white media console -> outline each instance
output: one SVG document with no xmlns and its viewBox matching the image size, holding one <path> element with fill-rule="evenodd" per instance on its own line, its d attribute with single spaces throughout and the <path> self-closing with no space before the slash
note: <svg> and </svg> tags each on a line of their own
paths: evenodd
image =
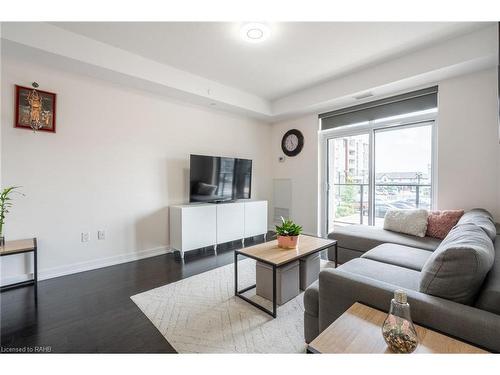
<svg viewBox="0 0 500 375">
<path fill-rule="evenodd" d="M 213 246 L 216 253 L 218 244 L 237 240 L 241 240 L 243 245 L 245 238 L 261 235 L 266 236 L 268 229 L 267 223 L 268 215 L 268 202 L 263 200 L 241 200 L 236 202 L 222 203 L 198 203 L 170 206 L 170 240 L 171 248 L 180 252 L 182 259 L 186 251 Z"/>
</svg>

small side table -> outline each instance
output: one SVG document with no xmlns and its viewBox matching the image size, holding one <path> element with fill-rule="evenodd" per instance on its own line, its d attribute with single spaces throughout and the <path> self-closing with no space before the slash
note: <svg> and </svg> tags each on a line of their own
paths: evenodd
<svg viewBox="0 0 500 375">
<path fill-rule="evenodd" d="M 377 354 L 392 353 L 388 348 L 382 336 L 381 328 L 387 314 L 383 312 L 359 303 L 355 303 L 342 315 L 309 344 L 307 349 L 308 353 L 331 353 L 346 354 L 350 353 L 365 354 L 372 353 Z M 481 349 L 432 330 L 415 325 L 419 339 L 419 345 L 414 353 L 442 353 L 446 354 L 457 353 L 488 353 Z"/>
<path fill-rule="evenodd" d="M 0 292 L 7 290 L 30 285 L 34 285 L 35 291 L 35 302 L 37 302 L 37 296 L 38 292 L 37 288 L 38 278 L 37 255 L 37 241 L 37 238 L 28 239 L 8 241 L 5 242 L 5 246 L 0 247 L 0 257 L 19 254 L 33 252 L 34 268 L 33 279 L 28 280 L 16 283 L 5 285 L 0 288 Z"/>
</svg>

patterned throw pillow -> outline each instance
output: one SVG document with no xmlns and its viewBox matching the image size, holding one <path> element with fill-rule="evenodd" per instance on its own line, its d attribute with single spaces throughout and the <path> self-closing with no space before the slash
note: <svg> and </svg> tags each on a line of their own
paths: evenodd
<svg viewBox="0 0 500 375">
<path fill-rule="evenodd" d="M 427 229 L 426 236 L 432 237 L 440 239 L 444 239 L 448 234 L 452 228 L 456 225 L 464 213 L 464 210 L 444 210 L 442 211 L 431 211 L 429 212 Z"/>
</svg>

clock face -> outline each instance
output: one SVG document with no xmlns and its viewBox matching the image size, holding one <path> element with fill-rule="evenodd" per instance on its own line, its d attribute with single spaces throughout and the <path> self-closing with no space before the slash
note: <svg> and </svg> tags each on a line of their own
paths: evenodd
<svg viewBox="0 0 500 375">
<path fill-rule="evenodd" d="M 291 130 L 287 131 L 283 137 L 282 142 L 282 149 L 284 153 L 288 156 L 295 156 L 300 153 L 303 147 L 304 142 L 304 138 L 301 132 L 295 128 Z"/>
<path fill-rule="evenodd" d="M 299 140 L 296 134 L 290 134 L 285 140 L 285 147 L 289 152 L 293 151 L 297 148 Z"/>
</svg>

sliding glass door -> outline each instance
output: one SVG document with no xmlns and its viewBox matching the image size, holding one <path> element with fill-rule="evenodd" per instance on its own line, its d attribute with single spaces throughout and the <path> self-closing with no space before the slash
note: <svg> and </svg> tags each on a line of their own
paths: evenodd
<svg viewBox="0 0 500 375">
<path fill-rule="evenodd" d="M 385 213 L 390 209 L 431 208 L 433 202 L 432 198 L 433 138 L 434 121 L 394 123 L 375 121 L 349 131 L 344 129 L 327 133 L 325 137 L 326 161 L 326 231 L 331 232 L 336 225 L 362 224 L 367 225 L 382 225 Z"/>
<path fill-rule="evenodd" d="M 363 134 L 328 139 L 328 163 L 329 167 L 328 180 L 329 189 L 328 190 L 328 217 L 333 218 L 337 223 L 350 224 L 368 224 L 369 170 L 369 133 Z"/>
<path fill-rule="evenodd" d="M 432 164 L 432 122 L 414 125 L 404 126 L 398 126 L 391 128 L 374 130 L 374 225 L 382 225 L 385 214 L 389 209 L 398 209 L 431 208 Z"/>
</svg>

